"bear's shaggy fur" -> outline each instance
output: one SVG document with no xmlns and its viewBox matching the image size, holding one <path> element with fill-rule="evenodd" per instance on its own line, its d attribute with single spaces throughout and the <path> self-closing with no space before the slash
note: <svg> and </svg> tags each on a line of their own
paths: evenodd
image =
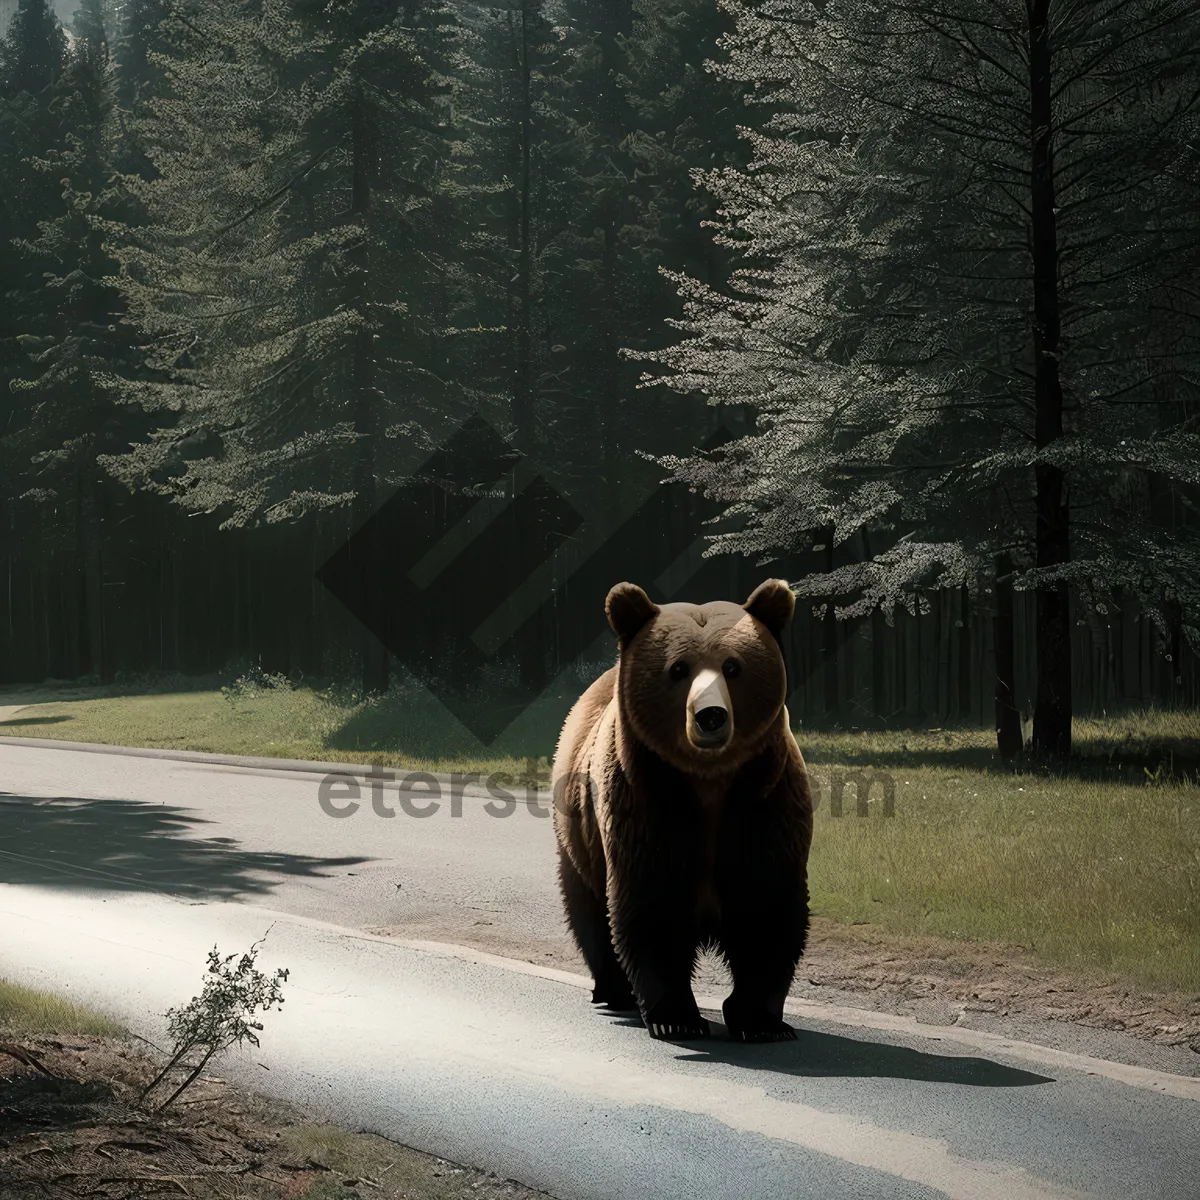
<svg viewBox="0 0 1200 1200">
<path fill-rule="evenodd" d="M 785 705 L 786 675 L 780 637 L 794 610 L 794 597 L 783 580 L 767 580 L 742 606 L 728 602 L 655 605 L 641 588 L 625 582 L 611 589 L 605 606 L 620 647 L 617 665 L 595 681 L 572 708 L 560 736 L 553 773 L 560 879 L 569 926 L 594 977 L 593 1001 L 617 1010 L 637 1008 L 652 1036 L 679 1041 L 708 1034 L 690 987 L 698 953 L 706 944 L 718 947 L 731 969 L 733 989 L 722 1010 L 731 1037 L 748 1042 L 794 1038 L 782 1010 L 808 930 L 807 861 L 812 831 L 812 807 L 805 766 L 790 729 Z"/>
</svg>

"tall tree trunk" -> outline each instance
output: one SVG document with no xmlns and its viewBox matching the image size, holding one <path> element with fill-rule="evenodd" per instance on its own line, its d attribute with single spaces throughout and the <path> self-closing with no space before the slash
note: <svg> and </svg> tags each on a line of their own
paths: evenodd
<svg viewBox="0 0 1200 1200">
<path fill-rule="evenodd" d="M 1038 451 L 1043 451 L 1063 435 L 1063 398 L 1059 370 L 1060 330 L 1051 83 L 1050 0 L 1029 0 L 1029 57 L 1031 108 L 1031 205 L 1034 295 L 1035 438 Z M 1040 586 L 1036 594 L 1037 693 L 1033 731 L 1033 746 L 1038 753 L 1063 757 L 1070 755 L 1072 718 L 1070 612 L 1068 587 L 1064 581 Z M 1069 518 L 1064 471 L 1040 460 L 1036 467 L 1036 567 L 1051 568 L 1069 562 Z"/>
<path fill-rule="evenodd" d="M 386 693 L 389 682 L 389 652 L 374 629 L 383 632 L 387 606 L 382 587 L 382 564 L 388 548 L 380 544 L 378 522 L 370 520 L 378 503 L 377 446 L 380 428 L 375 379 L 375 355 L 369 307 L 369 249 L 365 229 L 371 198 L 373 141 L 360 96 L 355 101 L 352 137 L 352 184 L 349 219 L 364 226 L 362 241 L 352 252 L 358 308 L 362 323 L 353 335 L 351 379 L 357 447 L 354 512 L 356 529 L 369 528 L 370 534 L 362 548 L 364 559 L 357 567 L 364 601 L 363 626 L 360 636 L 363 693 L 369 695 Z"/>
<path fill-rule="evenodd" d="M 5 666 L 11 671 L 15 661 L 15 627 L 13 573 L 13 555 L 15 551 L 15 541 L 12 537 L 11 522 L 9 531 L 10 547 L 5 557 L 5 584 L 4 589 L 6 622 L 5 637 L 3 651 L 0 655 L 0 682 L 8 682 L 4 674 Z"/>
<path fill-rule="evenodd" d="M 890 715 L 887 688 L 888 647 L 886 643 L 886 620 L 882 611 L 878 607 L 871 612 L 872 672 L 872 699 L 873 711 L 878 723 L 885 726 Z M 894 654 L 894 638 L 892 651 Z"/>
<path fill-rule="evenodd" d="M 620 506 L 621 482 L 618 477 L 623 457 L 619 449 L 625 435 L 620 349 L 626 340 L 621 333 L 623 314 L 620 307 L 618 280 L 620 270 L 619 233 L 624 224 L 623 201 L 626 188 L 609 184 L 599 217 L 603 233 L 601 271 L 603 294 L 603 340 L 604 365 L 603 394 L 605 434 L 604 445 L 605 504 L 611 520 L 615 522 Z M 631 34 L 633 26 L 633 7 L 630 0 L 608 0 L 593 9 L 598 27 L 591 33 L 601 55 L 601 96 L 596 120 L 602 140 L 619 139 L 628 128 L 628 117 L 624 111 L 620 73 L 623 67 L 619 40 Z"/>
<path fill-rule="evenodd" d="M 1016 702 L 1014 635 L 1014 612 L 1011 557 L 1006 553 L 997 556 L 995 563 L 995 581 L 996 613 L 994 618 L 995 690 L 995 714 L 998 751 L 1003 758 L 1011 758 L 1022 751 L 1022 734 L 1020 716 Z"/>
<path fill-rule="evenodd" d="M 871 681 L 872 711 L 878 723 L 885 726 L 891 713 L 888 691 L 888 677 L 889 659 L 894 658 L 896 645 L 894 635 L 889 646 L 887 642 L 887 625 L 883 611 L 878 606 L 872 610 L 870 620 L 871 642 Z M 869 534 L 864 528 L 861 532 L 863 562 L 870 562 L 873 556 Z"/>
<path fill-rule="evenodd" d="M 838 633 L 834 596 L 830 595 L 827 599 L 823 624 L 823 667 L 824 703 L 826 722 L 832 724 L 836 719 L 839 707 L 838 664 Z M 834 531 L 831 526 L 825 531 L 826 572 L 831 573 L 834 569 Z"/>
<path fill-rule="evenodd" d="M 519 68 L 521 84 L 521 104 L 519 120 L 518 209 L 518 257 L 515 330 L 516 334 L 512 414 L 518 448 L 527 455 L 533 452 L 533 365 L 532 361 L 533 231 L 531 204 L 534 107 L 530 36 L 530 8 L 540 0 L 522 0 L 519 16 Z"/>
<path fill-rule="evenodd" d="M 515 357 L 511 413 L 517 449 L 524 455 L 535 456 L 538 441 L 535 410 L 536 382 L 533 322 L 536 224 L 533 219 L 533 157 L 536 152 L 532 25 L 540 10 L 540 0 L 522 0 L 519 12 L 518 46 L 520 89 L 520 108 L 518 124 L 518 181 L 517 245 L 518 259 L 514 301 Z M 540 693 L 547 681 L 543 637 L 538 634 L 517 639 L 516 663 L 523 687 L 532 693 Z M 518 537 L 525 531 L 518 526 Z"/>
<path fill-rule="evenodd" d="M 620 512 L 619 447 L 625 432 L 622 411 L 620 351 L 617 274 L 618 270 L 617 223 L 614 200 L 610 198 L 604 218 L 603 235 L 602 272 L 604 295 L 604 378 L 603 382 L 604 432 L 602 451 L 605 502 L 609 520 L 615 525 Z"/>
<path fill-rule="evenodd" d="M 970 598 L 968 586 L 964 583 L 960 588 L 960 619 L 957 652 L 958 661 L 957 680 L 957 714 L 959 721 L 965 724 L 970 721 L 972 711 L 971 690 L 971 627 Z"/>
<path fill-rule="evenodd" d="M 1183 707 L 1183 653 L 1184 647 L 1182 609 L 1178 602 L 1174 601 L 1171 605 L 1171 633 L 1168 683 L 1167 692 L 1172 707 Z"/>
<path fill-rule="evenodd" d="M 103 525 L 97 485 L 85 464 L 79 478 L 79 541 L 84 583 L 86 616 L 83 663 L 85 673 L 99 677 L 102 683 L 111 682 L 112 672 L 106 648 L 106 633 L 104 605 L 102 543 Z"/>
<path fill-rule="evenodd" d="M 948 723 L 952 713 L 951 686 L 951 663 L 953 593 L 945 589 L 938 589 L 932 598 L 932 614 L 936 624 L 938 643 L 934 692 L 938 724 Z"/>
</svg>

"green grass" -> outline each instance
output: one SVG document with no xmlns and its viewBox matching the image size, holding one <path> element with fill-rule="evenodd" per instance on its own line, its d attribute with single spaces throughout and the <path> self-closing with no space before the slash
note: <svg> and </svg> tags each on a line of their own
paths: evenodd
<svg viewBox="0 0 1200 1200">
<path fill-rule="evenodd" d="M 992 733 L 975 729 L 838 733 L 797 730 L 798 741 L 823 789 L 810 867 L 814 911 L 844 922 L 869 923 L 895 933 L 932 935 L 1025 946 L 1047 961 L 1170 990 L 1200 992 L 1200 713 L 1151 711 L 1075 723 L 1076 754 L 1068 766 L 1051 771 L 1030 761 L 1015 769 L 995 758 Z M 43 701 L 0 731 L 81 741 L 339 761 L 377 762 L 392 768 L 524 773 L 530 756 L 548 756 L 573 693 L 570 687 L 546 697 L 489 747 L 477 742 L 423 689 L 404 689 L 366 705 L 340 693 L 307 689 L 255 692 L 231 702 L 217 690 Z M 890 773 L 896 785 L 896 815 L 885 819 L 873 801 L 869 818 L 858 818 L 851 788 L 840 819 L 830 816 L 829 771 L 858 767 Z"/>
<path fill-rule="evenodd" d="M 814 911 L 844 922 L 877 924 L 890 931 L 1006 943 L 1026 947 L 1048 960 L 1078 968 L 1113 972 L 1154 987 L 1200 993 L 1200 793 L 1195 786 L 1139 786 L 1060 776 L 1008 775 L 925 766 L 889 768 L 896 781 L 895 816 L 858 817 L 852 801 L 845 804 L 841 819 L 832 818 L 827 798 L 817 812 L 810 875 Z M 824 785 L 829 775 L 818 765 L 813 771 Z"/>
<path fill-rule="evenodd" d="M 522 777 L 529 769 L 529 760 L 552 755 L 562 721 L 581 688 L 550 690 L 490 745 L 483 744 L 426 690 L 410 682 L 394 688 L 386 697 L 365 701 L 342 689 L 263 689 L 229 699 L 217 688 L 136 695 L 93 693 L 94 698 L 82 698 L 76 693 L 60 699 L 47 689 L 31 695 L 0 695 L 0 705 L 36 701 L 0 724 L 0 736 L 25 736 L 93 743 L 341 762 L 373 762 L 387 767 L 410 770 L 506 772 Z M 479 703 L 486 703 L 486 684 L 480 687 Z"/>
<path fill-rule="evenodd" d="M 120 1026 L 102 1015 L 67 1000 L 57 995 L 29 988 L 0 979 L 0 1031 L 12 1035 L 39 1034 L 90 1034 L 102 1036 L 118 1036 L 123 1032 Z"/>
</svg>

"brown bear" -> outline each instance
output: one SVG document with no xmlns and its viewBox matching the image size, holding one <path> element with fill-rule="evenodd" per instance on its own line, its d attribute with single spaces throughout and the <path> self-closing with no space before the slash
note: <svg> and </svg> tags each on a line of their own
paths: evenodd
<svg viewBox="0 0 1200 1200">
<path fill-rule="evenodd" d="M 748 1042 L 787 1040 L 796 1034 L 783 1020 L 783 1005 L 804 947 L 809 921 L 806 867 L 812 832 L 812 806 L 805 765 L 789 727 L 781 636 L 794 611 L 794 597 L 784 581 L 772 579 L 758 587 L 743 606 L 728 602 L 656 604 L 636 585 L 621 582 L 607 596 L 606 612 L 619 644 L 617 665 L 599 677 L 573 706 L 560 736 L 552 776 L 561 886 L 569 925 L 594 978 L 593 1002 L 618 1010 L 638 1010 L 652 1037 L 679 1041 L 708 1035 L 690 986 L 698 954 L 705 946 L 717 947 L 730 967 L 734 986 L 722 1009 L 730 1036 Z"/>
</svg>

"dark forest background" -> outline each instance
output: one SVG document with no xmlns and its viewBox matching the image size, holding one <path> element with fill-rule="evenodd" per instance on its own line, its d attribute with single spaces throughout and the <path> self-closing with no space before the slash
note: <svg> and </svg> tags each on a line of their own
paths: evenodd
<svg viewBox="0 0 1200 1200">
<path fill-rule="evenodd" d="M 622 527 L 658 598 L 744 598 L 767 573 L 798 581 L 801 599 L 790 650 L 794 716 L 849 727 L 959 720 L 998 727 L 1002 750 L 1020 743 L 1020 713 L 1035 713 L 1038 749 L 1066 752 L 1072 711 L 1200 703 L 1196 291 L 1200 261 L 1200 16 L 1182 3 L 831 4 L 642 0 L 82 0 L 67 11 L 40 0 L 6 3 L 0 73 L 0 682 L 222 672 L 246 662 L 308 678 L 354 674 L 368 691 L 385 690 L 395 663 L 315 577 L 320 566 L 474 414 L 500 433 L 523 466 L 498 482 L 510 500 L 538 473 L 585 519 L 568 538 L 519 522 L 495 524 L 470 586 L 491 595 L 501 564 L 544 535 L 546 570 L 519 596 L 494 595 L 495 607 L 531 612 Z M 603 636 L 603 592 L 539 615 L 540 650 L 513 669 L 540 683 L 567 664 L 562 649 Z M 719 555 L 654 557 L 653 547 L 701 543 L 717 531 Z M 469 496 L 480 480 L 446 477 L 437 485 Z"/>
</svg>

